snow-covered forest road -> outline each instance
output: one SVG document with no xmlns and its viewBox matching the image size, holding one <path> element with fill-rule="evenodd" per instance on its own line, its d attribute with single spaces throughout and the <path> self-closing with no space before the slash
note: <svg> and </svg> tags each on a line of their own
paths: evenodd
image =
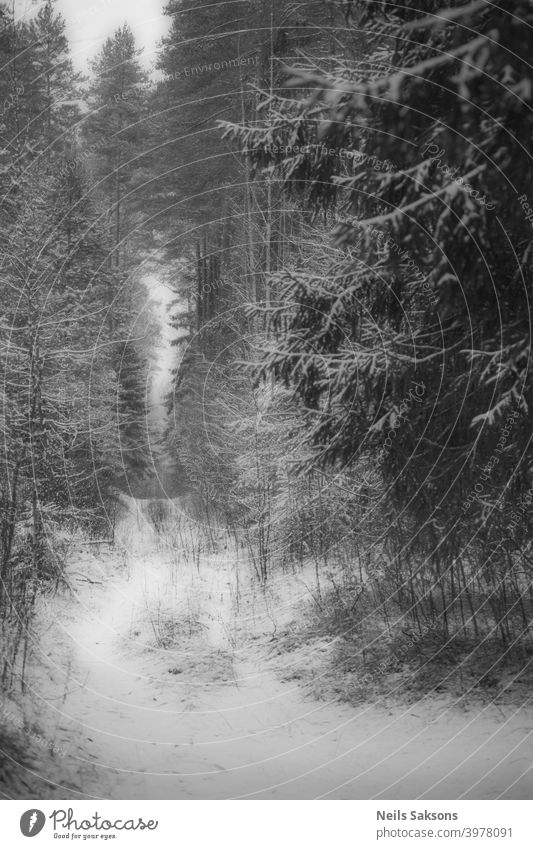
<svg viewBox="0 0 533 849">
<path fill-rule="evenodd" d="M 41 640 L 27 680 L 36 720 L 67 754 L 41 763 L 36 772 L 56 784 L 52 795 L 106 798 L 405 798 L 477 798 L 498 796 L 530 797 L 532 712 L 492 707 L 471 713 L 439 700 L 388 708 L 368 704 L 357 707 L 315 701 L 283 671 L 287 656 L 276 650 L 277 636 L 293 622 L 299 604 L 310 595 L 309 575 L 285 575 L 262 591 L 245 557 L 222 532 L 212 532 L 208 551 L 207 534 L 173 508 L 129 499 L 117 529 L 116 549 L 79 553 L 73 559 L 70 576 L 76 595 L 61 594 L 43 607 Z M 319 641 L 308 649 L 309 664 L 323 648 Z"/>
</svg>

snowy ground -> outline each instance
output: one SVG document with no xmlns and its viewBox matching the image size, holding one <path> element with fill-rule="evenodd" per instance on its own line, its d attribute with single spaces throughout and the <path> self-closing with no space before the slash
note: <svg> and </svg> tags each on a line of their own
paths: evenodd
<svg viewBox="0 0 533 849">
<path fill-rule="evenodd" d="M 256 583 L 243 552 L 220 533 L 210 545 L 204 532 L 178 514 L 162 520 L 158 532 L 148 517 L 147 504 L 129 500 L 118 529 L 116 550 L 80 551 L 71 564 L 75 597 L 64 594 L 42 608 L 42 632 L 29 678 L 32 709 L 38 725 L 67 753 L 41 764 L 38 771 L 55 786 L 49 793 L 58 797 L 137 798 L 340 798 L 531 798 L 533 711 L 491 707 L 473 712 L 456 709 L 449 703 L 424 700 L 414 706 L 385 709 L 369 704 L 359 708 L 314 701 L 293 681 L 283 681 L 284 656 L 275 653 L 276 635 L 293 621 L 302 600 L 310 596 L 312 576 L 284 574 L 264 592 Z M 317 643 L 316 652 L 327 649 Z"/>
</svg>

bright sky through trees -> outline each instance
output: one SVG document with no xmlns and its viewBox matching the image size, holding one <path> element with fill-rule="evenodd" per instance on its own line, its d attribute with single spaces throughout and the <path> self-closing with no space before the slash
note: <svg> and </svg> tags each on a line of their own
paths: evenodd
<svg viewBox="0 0 533 849">
<path fill-rule="evenodd" d="M 57 7 L 65 19 L 67 35 L 71 46 L 73 62 L 76 68 L 85 72 L 88 68 L 87 62 L 94 57 L 101 47 L 104 40 L 126 21 L 129 23 L 139 47 L 143 52 L 140 58 L 145 67 L 150 68 L 154 60 L 157 43 L 168 29 L 169 19 L 162 14 L 164 4 L 163 0 L 91 0 L 84 2 L 77 0 L 58 0 Z M 41 3 L 33 3 L 29 0 L 15 0 L 15 7 L 19 17 L 32 13 L 40 7 Z"/>
</svg>

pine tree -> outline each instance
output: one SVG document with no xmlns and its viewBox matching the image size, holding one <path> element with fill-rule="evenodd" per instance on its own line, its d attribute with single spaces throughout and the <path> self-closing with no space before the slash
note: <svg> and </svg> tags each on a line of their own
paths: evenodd
<svg viewBox="0 0 533 849">
<path fill-rule="evenodd" d="M 129 26 L 125 24 L 107 39 L 92 66 L 93 77 L 88 94 L 90 113 L 83 123 L 86 155 L 95 184 L 95 193 L 100 195 L 108 211 L 110 232 L 113 244 L 113 261 L 116 268 L 128 267 L 131 250 L 127 236 L 138 225 L 143 199 L 138 193 L 140 161 L 146 131 L 142 121 L 146 116 L 146 100 L 147 78 L 139 63 L 134 37 Z"/>
<path fill-rule="evenodd" d="M 31 604 L 38 582 L 57 574 L 60 566 L 49 543 L 62 523 L 81 522 L 89 526 L 105 519 L 105 497 L 120 461 L 119 445 L 114 433 L 112 415 L 116 394 L 116 381 L 111 364 L 110 331 L 105 319 L 107 293 L 114 284 L 106 260 L 110 249 L 99 221 L 100 213 L 88 199 L 82 166 L 77 158 L 74 125 L 79 116 L 76 103 L 64 99 L 76 93 L 77 80 L 67 55 L 63 20 L 54 13 L 54 3 L 47 3 L 29 24 L 15 24 L 12 20 L 0 44 L 9 73 L 7 87 L 20 80 L 19 95 L 12 98 L 2 117 L 3 140 L 1 174 L 3 196 L 0 247 L 2 312 L 0 361 L 3 379 L 0 417 L 4 450 L 0 481 L 3 508 L 0 517 L 1 567 L 4 592 L 0 593 L 2 606 L 10 598 Z"/>
<path fill-rule="evenodd" d="M 116 343 L 112 357 L 117 381 L 117 436 L 120 440 L 122 465 L 116 483 L 137 487 L 149 465 L 149 440 L 147 427 L 146 380 L 149 353 L 145 344 L 133 341 L 136 310 L 141 310 L 145 293 L 133 272 L 146 242 L 143 230 L 145 199 L 140 187 L 144 181 L 144 155 L 146 146 L 147 94 L 148 80 L 138 61 L 138 51 L 130 28 L 126 23 L 107 40 L 92 66 L 93 78 L 89 88 L 88 100 L 91 111 L 84 123 L 83 140 L 83 156 L 93 183 L 93 194 L 106 212 L 111 248 L 109 258 L 114 272 L 113 287 L 108 293 L 109 317 Z"/>
</svg>

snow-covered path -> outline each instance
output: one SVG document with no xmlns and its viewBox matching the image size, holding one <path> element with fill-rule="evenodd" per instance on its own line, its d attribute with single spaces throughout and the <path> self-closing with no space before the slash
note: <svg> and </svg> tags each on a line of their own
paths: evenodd
<svg viewBox="0 0 533 849">
<path fill-rule="evenodd" d="M 53 626 L 43 635 L 42 650 L 47 665 L 33 689 L 39 720 L 68 752 L 46 777 L 63 785 L 56 789 L 60 797 L 149 798 L 458 798 L 531 797 L 533 713 L 488 707 L 485 711 L 465 712 L 438 701 L 387 710 L 369 704 L 358 708 L 309 700 L 294 681 L 282 681 L 283 657 L 275 655 L 275 633 L 293 618 L 299 596 L 306 591 L 298 576 L 285 576 L 265 594 L 256 586 L 243 555 L 222 537 L 210 552 L 195 547 L 194 523 L 182 523 L 176 532 L 158 535 L 139 502 L 132 502 L 119 527 L 119 541 L 126 554 L 122 565 L 114 554 L 102 552 L 77 563 L 74 568 L 98 583 L 78 582 L 78 599 L 56 601 Z"/>
</svg>

